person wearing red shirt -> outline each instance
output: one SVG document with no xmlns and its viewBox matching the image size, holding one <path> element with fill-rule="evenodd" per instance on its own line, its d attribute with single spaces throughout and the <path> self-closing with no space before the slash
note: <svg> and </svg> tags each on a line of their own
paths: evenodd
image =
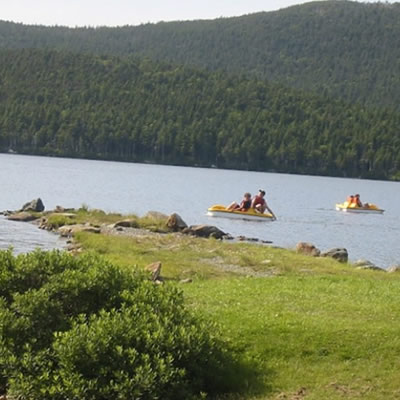
<svg viewBox="0 0 400 400">
<path fill-rule="evenodd" d="M 265 200 L 265 191 L 260 189 L 258 194 L 253 198 L 251 206 L 256 212 L 264 213 L 266 209 L 272 215 L 275 220 L 277 218 L 276 217 L 272 210 L 269 208 Z"/>
</svg>

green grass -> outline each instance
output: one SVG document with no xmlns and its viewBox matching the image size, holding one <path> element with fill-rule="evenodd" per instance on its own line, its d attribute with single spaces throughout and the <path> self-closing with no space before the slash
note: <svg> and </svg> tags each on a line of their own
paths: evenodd
<svg viewBox="0 0 400 400">
<path fill-rule="evenodd" d="M 93 250 L 105 256 L 112 261 L 121 265 L 128 267 L 136 266 L 143 267 L 156 261 L 161 261 L 163 265 L 163 277 L 173 280 L 177 280 L 189 278 L 202 279 L 214 278 L 230 274 L 213 265 L 212 260 L 216 255 L 214 252 L 213 240 L 198 239 L 188 236 L 182 236 L 178 243 L 174 234 L 166 234 L 157 236 L 141 237 L 133 237 L 133 238 L 117 236 L 95 235 L 84 233 L 77 234 L 77 240 L 82 244 L 84 249 Z"/>
<path fill-rule="evenodd" d="M 226 335 L 238 348 L 246 359 L 254 360 L 265 388 L 256 396 L 260 383 L 255 380 L 249 383 L 249 398 L 272 398 L 283 391 L 289 397 L 304 387 L 308 399 L 364 398 L 369 399 L 398 399 L 400 393 L 398 366 L 400 362 L 400 337 L 397 322 L 400 316 L 398 304 L 400 279 L 377 279 L 373 276 L 292 276 L 267 278 L 232 278 L 221 281 L 209 280 L 184 286 L 185 293 L 192 306 L 207 317 L 220 322 Z"/>
<path fill-rule="evenodd" d="M 212 239 L 205 239 L 177 234 L 164 234 L 132 237 L 100 235 L 81 233 L 76 237 L 85 249 L 92 249 L 104 255 L 113 261 L 123 265 L 134 265 L 144 266 L 155 261 L 161 261 L 163 265 L 163 275 L 169 278 L 177 280 L 187 277 L 188 272 L 194 278 L 205 279 L 226 276 L 249 275 L 253 276 L 296 275 L 304 276 L 323 273 L 328 274 L 335 274 L 339 272 L 345 275 L 359 274 L 359 272 L 351 268 L 344 266 L 329 258 L 322 258 L 318 259 L 300 255 L 290 251 L 259 245 L 243 243 L 222 242 Z"/>
<path fill-rule="evenodd" d="M 99 226 L 103 224 L 110 224 L 110 225 L 122 220 L 129 219 L 136 222 L 137 227 L 144 228 L 154 232 L 168 232 L 168 230 L 163 219 L 158 219 L 146 217 L 139 217 L 135 215 L 122 215 L 118 213 L 105 213 L 104 211 L 96 209 L 90 209 L 86 206 L 82 206 L 80 209 L 67 212 L 68 216 L 63 213 L 42 213 L 37 216 L 46 215 L 47 217 L 47 225 L 52 228 L 57 228 L 64 225 L 89 223 L 94 226 Z"/>
<path fill-rule="evenodd" d="M 122 217 L 122 215 L 114 213 L 108 214 L 101 210 L 89 210 L 85 207 L 77 210 L 72 210 L 65 213 L 44 213 L 47 218 L 47 224 L 55 228 L 59 227 L 63 225 L 74 224 L 89 223 L 93 225 L 108 224 L 114 223 L 122 219 L 128 217 Z M 138 218 L 135 215 L 134 218 Z"/>
<path fill-rule="evenodd" d="M 400 274 L 392 274 L 376 271 L 361 271 L 330 259 L 302 256 L 290 251 L 252 244 L 223 242 L 173 234 L 131 238 L 81 233 L 77 238 L 85 250 L 95 250 L 113 261 L 130 268 L 135 265 L 142 267 L 154 261 L 162 261 L 162 276 L 167 278 L 167 284 L 178 285 L 184 291 L 188 304 L 208 319 L 219 323 L 225 339 L 233 344 L 237 357 L 250 367 L 241 393 L 230 395 L 227 399 L 257 400 L 262 399 L 400 399 L 400 329 L 397 324 L 400 319 L 399 295 L 400 291 Z M 179 284 L 180 280 L 189 277 L 194 281 L 190 284 Z"/>
</svg>

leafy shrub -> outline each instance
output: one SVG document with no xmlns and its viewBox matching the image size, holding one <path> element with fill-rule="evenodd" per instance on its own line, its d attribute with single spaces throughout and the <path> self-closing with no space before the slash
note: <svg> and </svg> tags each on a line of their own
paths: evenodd
<svg viewBox="0 0 400 400">
<path fill-rule="evenodd" d="M 76 258 L 66 253 L 36 251 L 30 254 L 14 257 L 10 251 L 0 252 L 0 365 L 2 392 L 7 391 L 9 397 L 23 399 L 187 399 L 193 398 L 201 392 L 217 392 L 224 389 L 223 368 L 227 353 L 223 346 L 213 333 L 215 327 L 202 321 L 186 310 L 181 293 L 171 286 L 156 286 L 143 274 L 135 270 L 130 271 L 119 268 L 92 254 Z"/>
</svg>

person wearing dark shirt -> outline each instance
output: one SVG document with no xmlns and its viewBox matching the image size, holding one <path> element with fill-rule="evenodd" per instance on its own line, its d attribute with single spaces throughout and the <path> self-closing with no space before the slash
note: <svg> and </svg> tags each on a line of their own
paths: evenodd
<svg viewBox="0 0 400 400">
<path fill-rule="evenodd" d="M 243 211 L 247 211 L 251 206 L 251 194 L 247 192 L 244 195 L 243 199 L 240 204 L 239 204 L 235 202 L 231 203 L 227 208 L 229 210 Z"/>
<path fill-rule="evenodd" d="M 360 195 L 358 194 L 356 194 L 353 199 L 353 203 L 356 204 L 357 207 L 363 207 L 363 205 L 360 199 Z"/>
</svg>

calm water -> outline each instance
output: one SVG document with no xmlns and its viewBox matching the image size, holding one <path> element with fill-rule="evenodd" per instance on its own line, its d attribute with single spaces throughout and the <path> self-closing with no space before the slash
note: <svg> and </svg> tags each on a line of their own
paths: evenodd
<svg viewBox="0 0 400 400">
<path fill-rule="evenodd" d="M 24 203 L 40 196 L 48 210 L 58 205 L 66 207 L 79 207 L 83 204 L 108 211 L 142 215 L 151 209 L 167 213 L 178 212 L 188 224 L 211 223 L 234 235 L 244 235 L 272 241 L 276 246 L 293 247 L 300 241 L 310 241 L 322 250 L 334 247 L 347 247 L 351 260 L 367 258 L 383 268 L 400 262 L 400 207 L 400 183 L 390 182 L 320 177 L 196 168 L 190 168 L 111 162 L 0 154 L 0 179 L 2 190 L 0 198 L 0 210 L 20 208 Z M 278 221 L 270 223 L 231 220 L 206 216 L 207 207 L 214 204 L 227 204 L 234 200 L 239 201 L 245 191 L 256 192 L 261 188 L 266 190 L 268 203 L 278 217 Z M 18 251 L 27 251 L 37 246 L 47 248 L 63 245 L 56 235 L 44 232 L 29 224 L 23 223 L 12 223 L 0 218 L 0 249 L 11 245 Z M 362 201 L 374 202 L 387 211 L 382 215 L 340 213 L 334 209 L 335 203 L 343 201 L 349 193 L 360 193 Z"/>
</svg>

